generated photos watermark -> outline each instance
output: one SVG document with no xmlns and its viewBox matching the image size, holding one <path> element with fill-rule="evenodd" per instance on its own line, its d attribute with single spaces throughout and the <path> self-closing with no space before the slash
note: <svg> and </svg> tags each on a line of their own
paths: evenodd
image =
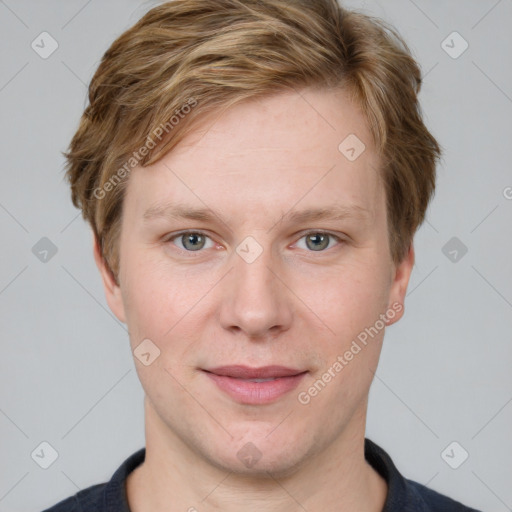
<svg viewBox="0 0 512 512">
<path fill-rule="evenodd" d="M 400 313 L 403 309 L 403 304 L 396 302 L 384 313 L 379 315 L 379 317 L 372 326 L 366 328 L 357 335 L 356 339 L 353 340 L 349 348 L 342 355 L 338 355 L 336 359 L 322 375 L 305 391 L 300 392 L 297 397 L 299 402 L 303 405 L 309 404 L 313 398 L 319 394 L 327 385 L 333 379 L 353 360 L 355 356 L 361 352 L 363 348 L 367 346 L 369 339 L 373 339 L 376 336 L 384 329 L 388 321 L 394 319 L 397 313 Z"/>
<path fill-rule="evenodd" d="M 103 199 L 108 193 L 112 190 L 129 174 L 131 170 L 139 164 L 143 157 L 147 155 L 149 151 L 155 148 L 157 144 L 156 140 L 161 141 L 164 133 L 168 134 L 197 104 L 197 100 L 192 96 L 178 109 L 176 109 L 174 115 L 165 123 L 161 124 L 156 128 L 152 132 L 147 138 L 146 141 L 138 150 L 133 152 L 131 157 L 125 162 L 123 166 L 118 169 L 116 173 L 111 176 L 101 187 L 97 187 L 93 192 L 94 197 L 99 200 Z"/>
</svg>

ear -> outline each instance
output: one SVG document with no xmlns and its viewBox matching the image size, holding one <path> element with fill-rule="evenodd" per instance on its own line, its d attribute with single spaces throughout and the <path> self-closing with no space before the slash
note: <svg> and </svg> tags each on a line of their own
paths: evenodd
<svg viewBox="0 0 512 512">
<path fill-rule="evenodd" d="M 395 314 L 393 317 L 389 317 L 387 321 L 388 326 L 398 321 L 404 315 L 404 307 L 405 297 L 410 277 L 414 265 L 415 255 L 412 242 L 406 255 L 399 264 L 395 265 L 393 273 L 391 287 L 389 297 L 388 309 L 394 310 Z"/>
<path fill-rule="evenodd" d="M 126 323 L 125 310 L 120 287 L 117 283 L 113 274 L 102 255 L 99 242 L 95 234 L 93 232 L 93 248 L 94 258 L 102 279 L 106 299 L 110 309 L 121 322 Z"/>
</svg>

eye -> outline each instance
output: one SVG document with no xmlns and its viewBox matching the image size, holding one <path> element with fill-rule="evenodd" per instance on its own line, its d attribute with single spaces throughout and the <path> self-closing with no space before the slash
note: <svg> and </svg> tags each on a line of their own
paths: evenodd
<svg viewBox="0 0 512 512">
<path fill-rule="evenodd" d="M 305 240 L 305 244 L 307 249 L 318 252 L 323 251 L 328 248 L 332 247 L 331 241 L 334 240 L 337 242 L 343 241 L 338 237 L 330 233 L 318 231 L 319 232 L 309 232 L 299 240 Z"/>
<path fill-rule="evenodd" d="M 212 240 L 202 232 L 184 232 L 173 236 L 167 239 L 168 242 L 174 242 L 180 249 L 191 252 L 195 252 L 199 251 L 204 248 L 211 248 L 214 244 Z M 209 241 L 210 245 L 207 245 Z"/>
<path fill-rule="evenodd" d="M 189 231 L 177 234 L 167 238 L 166 242 L 172 242 L 179 248 L 188 252 L 195 252 L 214 247 L 214 242 L 204 233 L 196 231 Z M 341 238 L 330 233 L 321 231 L 312 231 L 301 237 L 297 243 L 300 248 L 304 248 L 311 251 L 320 252 L 332 247 L 337 242 L 342 242 Z M 299 242 L 305 239 L 305 246 L 300 247 Z"/>
</svg>

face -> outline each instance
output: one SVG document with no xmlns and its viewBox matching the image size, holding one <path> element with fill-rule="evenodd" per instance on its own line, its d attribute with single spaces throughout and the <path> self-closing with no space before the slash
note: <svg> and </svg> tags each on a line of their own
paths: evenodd
<svg viewBox="0 0 512 512">
<path fill-rule="evenodd" d="M 128 326 L 132 351 L 151 354 L 134 360 L 146 397 L 146 412 L 152 424 L 150 435 L 227 471 L 288 473 L 338 445 L 342 440 L 364 430 L 367 397 L 381 349 L 384 327 L 399 319 L 413 260 L 413 251 L 398 265 L 393 264 L 389 248 L 384 188 L 379 173 L 379 163 L 362 113 L 343 91 L 304 90 L 302 96 L 288 92 L 233 107 L 220 116 L 206 118 L 176 148 L 154 165 L 132 170 L 125 195 L 121 233 L 119 287 L 110 278 L 95 248 L 110 308 Z"/>
</svg>

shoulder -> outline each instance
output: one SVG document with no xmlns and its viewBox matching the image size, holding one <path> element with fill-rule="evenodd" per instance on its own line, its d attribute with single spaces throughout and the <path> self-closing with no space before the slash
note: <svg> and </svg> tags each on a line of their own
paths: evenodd
<svg viewBox="0 0 512 512">
<path fill-rule="evenodd" d="M 421 510 L 427 512 L 480 512 L 478 510 L 468 507 L 453 499 L 441 494 L 414 481 L 406 479 L 406 483 L 409 489 L 410 493 L 414 495 L 417 500 L 422 503 L 423 507 Z"/>
<path fill-rule="evenodd" d="M 388 493 L 383 512 L 481 512 L 472 508 L 468 507 L 417 482 L 407 479 L 400 473 L 387 452 L 366 437 L 365 442 L 365 457 L 368 463 L 386 480 L 388 487 Z"/>
<path fill-rule="evenodd" d="M 81 490 L 74 495 L 62 500 L 51 507 L 44 510 L 41 512 L 100 512 L 105 488 L 107 484 L 97 484 L 82 490 Z"/>
<path fill-rule="evenodd" d="M 129 507 L 125 488 L 127 476 L 145 460 L 145 448 L 141 448 L 127 458 L 115 472 L 109 482 L 96 484 L 81 490 L 74 495 L 69 497 L 42 511 L 43 512 L 104 512 L 108 510 L 110 512 L 129 512 Z"/>
</svg>

